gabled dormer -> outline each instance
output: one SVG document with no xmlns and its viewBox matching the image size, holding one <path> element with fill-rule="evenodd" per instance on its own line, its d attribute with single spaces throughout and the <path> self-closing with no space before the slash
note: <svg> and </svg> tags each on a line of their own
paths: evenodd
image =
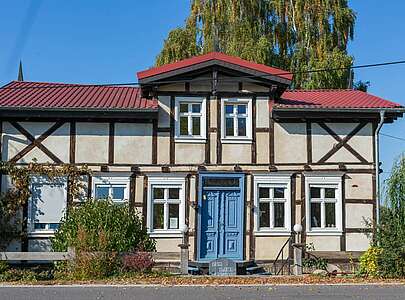
<svg viewBox="0 0 405 300">
<path fill-rule="evenodd" d="M 137 73 L 138 78 L 145 96 L 167 91 L 176 92 L 186 92 L 194 94 L 229 95 L 230 93 L 243 95 L 254 92 L 267 95 L 271 94 L 280 96 L 286 90 L 290 84 L 292 79 L 292 74 L 286 71 L 280 69 L 249 61 L 217 52 L 213 52 L 206 54 L 194 57 L 158 67 L 156 67 L 143 71 Z"/>
</svg>

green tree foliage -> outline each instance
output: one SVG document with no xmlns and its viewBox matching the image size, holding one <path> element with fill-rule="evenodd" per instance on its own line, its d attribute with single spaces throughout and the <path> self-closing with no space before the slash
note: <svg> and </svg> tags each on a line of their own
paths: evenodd
<svg viewBox="0 0 405 300">
<path fill-rule="evenodd" d="M 352 65 L 353 59 L 347 52 L 347 44 L 353 37 L 355 14 L 348 6 L 347 0 L 192 0 L 190 14 L 183 28 L 177 28 L 171 31 L 164 43 L 163 49 L 156 59 L 156 65 L 161 65 L 196 55 L 214 51 L 218 51 L 260 63 L 271 65 L 296 72 L 294 83 L 294 88 L 344 88 L 348 86 L 349 71 L 341 71 L 310 73 L 305 72 L 308 70 L 330 68 L 346 68 Z"/>
<path fill-rule="evenodd" d="M 405 154 L 401 159 L 396 162 L 392 170 L 392 173 L 387 181 L 386 194 L 386 203 L 382 210 L 381 219 L 381 224 L 377 229 L 374 242 L 381 250 L 381 254 L 378 258 L 378 274 L 384 277 L 405 277 L 405 191 Z"/>
<path fill-rule="evenodd" d="M 65 219 L 62 220 L 60 226 L 52 240 L 52 248 L 56 251 L 66 251 L 68 247 L 75 247 L 76 251 L 94 251 L 117 252 L 144 251 L 154 251 L 155 248 L 154 241 L 149 238 L 140 218 L 137 213 L 129 210 L 128 205 L 117 205 L 109 200 L 88 200 L 79 207 L 69 210 Z"/>
</svg>

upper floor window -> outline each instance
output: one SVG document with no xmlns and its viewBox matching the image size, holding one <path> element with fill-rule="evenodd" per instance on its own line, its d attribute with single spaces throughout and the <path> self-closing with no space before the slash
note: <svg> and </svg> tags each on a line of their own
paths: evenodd
<svg viewBox="0 0 405 300">
<path fill-rule="evenodd" d="M 93 179 L 93 197 L 96 199 L 110 199 L 116 203 L 123 203 L 129 200 L 129 176 L 118 175 L 104 174 L 106 175 L 94 176 Z"/>
<path fill-rule="evenodd" d="M 176 136 L 176 141 L 193 142 L 200 141 L 204 142 L 206 137 L 206 102 L 205 98 L 191 97 L 176 97 L 175 114 L 176 126 L 175 130 Z"/>
<path fill-rule="evenodd" d="M 341 177 L 337 176 L 316 176 L 306 175 L 306 193 L 307 205 L 306 214 L 308 233 L 330 233 L 334 234 L 342 232 L 342 202 Z"/>
<path fill-rule="evenodd" d="M 185 185 L 185 181 L 184 177 L 166 176 L 157 175 L 159 176 L 148 176 L 148 191 L 147 226 L 150 234 L 155 236 L 160 235 L 166 236 L 171 235 L 181 236 L 181 230 L 185 223 L 185 198 L 184 193 Z"/>
<path fill-rule="evenodd" d="M 254 180 L 255 217 L 255 230 L 256 234 L 290 234 L 291 224 L 291 206 L 290 175 L 282 174 L 278 174 L 276 175 L 255 175 Z"/>
<path fill-rule="evenodd" d="M 251 99 L 238 99 L 235 98 L 231 99 L 222 99 L 222 138 L 224 142 L 250 142 L 252 138 L 252 132 Z"/>
</svg>

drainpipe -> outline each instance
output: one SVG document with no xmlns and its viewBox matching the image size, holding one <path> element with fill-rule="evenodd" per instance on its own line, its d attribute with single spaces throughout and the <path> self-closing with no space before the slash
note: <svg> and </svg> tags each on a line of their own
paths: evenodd
<svg viewBox="0 0 405 300">
<path fill-rule="evenodd" d="M 379 163 L 379 132 L 384 122 L 385 111 L 383 110 L 381 111 L 380 112 L 380 120 L 375 132 L 374 140 L 375 144 L 375 162 L 376 180 L 375 185 L 376 183 L 376 224 L 379 225 L 380 223 L 380 184 Z"/>
</svg>

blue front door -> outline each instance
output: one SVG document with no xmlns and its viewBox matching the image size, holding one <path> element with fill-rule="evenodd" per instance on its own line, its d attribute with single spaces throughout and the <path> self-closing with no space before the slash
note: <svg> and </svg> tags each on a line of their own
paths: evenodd
<svg viewBox="0 0 405 300">
<path fill-rule="evenodd" d="M 243 199 L 244 191 L 243 193 L 244 174 L 200 174 L 199 209 L 199 227 L 198 234 L 199 238 L 198 255 L 198 259 L 204 261 L 212 260 L 220 257 L 224 257 L 235 260 L 243 260 L 243 220 L 244 212 Z"/>
</svg>

